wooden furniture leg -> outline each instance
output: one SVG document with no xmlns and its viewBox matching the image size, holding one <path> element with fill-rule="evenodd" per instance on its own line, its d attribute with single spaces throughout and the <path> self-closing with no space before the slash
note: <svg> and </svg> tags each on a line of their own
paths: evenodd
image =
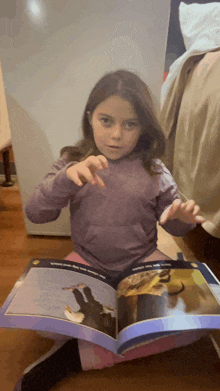
<svg viewBox="0 0 220 391">
<path fill-rule="evenodd" d="M 14 182 L 11 180 L 10 163 L 9 154 L 9 150 L 7 150 L 3 152 L 3 161 L 4 167 L 5 181 L 0 185 L 4 187 L 8 187 L 13 186 Z"/>
</svg>

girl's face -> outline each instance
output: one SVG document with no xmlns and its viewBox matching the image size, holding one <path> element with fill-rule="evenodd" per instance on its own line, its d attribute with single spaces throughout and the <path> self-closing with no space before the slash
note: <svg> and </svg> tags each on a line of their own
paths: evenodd
<svg viewBox="0 0 220 391">
<path fill-rule="evenodd" d="M 94 111 L 90 122 L 93 129 L 93 132 L 95 143 L 100 152 L 107 158 L 114 160 L 119 159 L 129 154 L 135 147 L 138 141 L 141 131 L 139 120 L 130 102 L 118 96 L 113 95 L 99 104 Z"/>
</svg>

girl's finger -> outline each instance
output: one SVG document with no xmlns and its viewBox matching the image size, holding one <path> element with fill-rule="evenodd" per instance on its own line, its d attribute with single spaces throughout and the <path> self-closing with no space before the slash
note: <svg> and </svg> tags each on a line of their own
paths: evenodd
<svg viewBox="0 0 220 391">
<path fill-rule="evenodd" d="M 67 173 L 69 174 L 67 175 L 69 179 L 73 181 L 76 185 L 81 186 L 83 185 L 83 181 L 82 183 L 83 178 L 82 176 L 80 180 L 79 174 L 75 171 L 71 171 Z"/>
<path fill-rule="evenodd" d="M 171 206 L 168 207 L 162 214 L 160 220 L 160 224 L 162 225 L 166 223 L 168 219 L 172 217 L 176 212 L 179 208 L 181 204 L 181 200 L 177 199 L 178 200 L 174 200 Z"/>
<path fill-rule="evenodd" d="M 177 200 L 174 200 L 170 209 L 169 214 L 170 215 L 172 215 L 178 211 L 181 207 L 182 203 L 180 199 L 175 199 Z"/>
<path fill-rule="evenodd" d="M 100 154 L 100 157 L 98 158 L 94 156 L 91 156 L 84 161 L 81 162 L 67 169 L 67 175 L 69 179 L 79 186 L 83 186 L 83 182 L 88 182 L 93 185 L 98 184 L 100 188 L 101 187 L 105 187 L 105 185 L 101 178 L 96 174 L 97 169 L 98 170 L 102 170 L 106 164 L 107 158 L 106 160 L 104 156 L 102 158 Z"/>
<path fill-rule="evenodd" d="M 89 168 L 93 167 L 93 168 L 97 170 L 99 169 L 103 169 L 103 167 L 101 163 L 98 158 L 94 156 L 90 156 L 84 161 L 84 165 Z"/>
<path fill-rule="evenodd" d="M 104 168 L 108 168 L 108 161 L 105 156 L 101 155 L 98 155 L 97 157 L 100 161 L 102 165 Z"/>
<path fill-rule="evenodd" d="M 197 215 L 195 218 L 196 223 L 202 224 L 207 220 L 200 215 Z"/>
<path fill-rule="evenodd" d="M 167 216 L 167 219 L 173 216 L 177 211 L 180 208 L 181 202 L 180 200 L 174 200 L 170 208 L 169 208 L 166 218 Z"/>
<path fill-rule="evenodd" d="M 194 209 L 195 205 L 195 201 L 193 200 L 189 200 L 184 204 L 182 204 L 182 208 L 181 208 L 183 212 L 188 213 L 192 211 Z"/>
<path fill-rule="evenodd" d="M 87 182 L 88 182 L 93 185 L 98 184 L 100 188 L 106 187 L 104 183 L 100 177 L 96 174 L 96 171 L 94 167 L 85 167 L 84 165 L 83 169 L 80 170 L 80 179 L 81 177 L 81 176 L 85 178 Z"/>
<path fill-rule="evenodd" d="M 194 216 L 198 215 L 200 211 L 200 207 L 197 205 L 195 205 L 192 215 Z"/>
<path fill-rule="evenodd" d="M 84 165 L 84 166 L 79 167 L 76 171 L 78 175 L 79 181 L 82 178 L 86 179 L 85 180 L 93 185 L 96 184 L 96 180 L 93 173 L 92 173 L 91 169 L 90 169 Z"/>
<path fill-rule="evenodd" d="M 98 157 L 94 156 L 89 156 L 85 161 L 84 163 L 86 167 L 91 167 L 96 170 L 103 170 L 101 169 L 106 168 L 106 164 L 104 159 L 100 159 L 99 155 Z"/>
<path fill-rule="evenodd" d="M 100 186 L 98 187 L 106 187 L 104 183 L 101 178 L 97 175 L 96 170 L 94 167 L 90 167 L 91 172 L 93 176 L 95 183 L 96 183 Z"/>
<path fill-rule="evenodd" d="M 99 187 L 103 188 L 106 187 L 106 186 L 100 177 L 96 174 L 94 174 L 94 179 L 96 184 L 97 183 Z"/>
<path fill-rule="evenodd" d="M 178 211 L 179 210 L 181 209 L 182 201 L 179 199 L 175 199 L 177 200 L 174 200 L 167 216 L 167 219 L 171 218 L 171 219 L 176 217 L 174 216 Z"/>
</svg>

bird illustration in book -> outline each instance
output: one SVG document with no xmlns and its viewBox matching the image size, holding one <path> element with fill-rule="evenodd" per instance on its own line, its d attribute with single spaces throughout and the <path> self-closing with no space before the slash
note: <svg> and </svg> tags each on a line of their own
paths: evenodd
<svg viewBox="0 0 220 391">
<path fill-rule="evenodd" d="M 116 337 L 116 318 L 111 315 L 115 310 L 113 307 L 104 305 L 95 299 L 92 293 L 91 288 L 87 286 L 83 283 L 78 283 L 77 285 L 61 288 L 64 290 L 68 290 L 72 292 L 79 307 L 79 311 L 73 311 L 68 304 L 65 307 L 65 315 L 70 321 L 90 327 L 98 330 L 110 335 L 114 338 Z M 83 293 L 79 290 L 82 289 Z"/>
<path fill-rule="evenodd" d="M 174 281 L 172 277 L 173 270 L 168 269 L 147 271 L 135 274 L 124 279 L 120 284 L 117 292 L 118 304 L 118 330 L 120 331 L 124 328 L 133 323 L 149 319 L 158 318 L 166 316 L 169 299 L 177 296 L 183 292 L 185 288 L 184 283 L 179 279 Z"/>
<path fill-rule="evenodd" d="M 167 269 L 161 270 L 154 270 L 140 273 L 131 276 L 125 279 L 119 286 L 117 293 L 118 299 L 122 295 L 127 296 L 125 297 L 147 293 L 161 295 L 167 292 L 169 296 L 177 295 L 184 290 L 184 284 L 180 281 L 174 283 L 173 280 L 171 282 L 171 275 L 173 271 Z"/>
</svg>

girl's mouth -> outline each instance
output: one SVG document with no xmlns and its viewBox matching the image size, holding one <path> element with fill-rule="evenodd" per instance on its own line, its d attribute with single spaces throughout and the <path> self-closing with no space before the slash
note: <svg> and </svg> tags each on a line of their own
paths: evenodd
<svg viewBox="0 0 220 391">
<path fill-rule="evenodd" d="M 116 146 L 108 146 L 109 148 L 114 149 L 120 149 L 122 147 Z"/>
</svg>

